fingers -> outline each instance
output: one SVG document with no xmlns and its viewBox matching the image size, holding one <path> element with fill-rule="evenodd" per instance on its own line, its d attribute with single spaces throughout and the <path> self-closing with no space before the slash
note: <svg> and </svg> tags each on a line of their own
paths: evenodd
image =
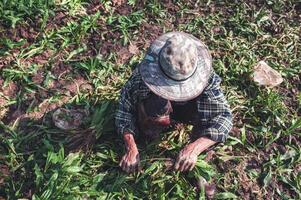
<svg viewBox="0 0 301 200">
<path fill-rule="evenodd" d="M 192 163 L 186 160 L 185 160 L 182 165 L 182 167 L 180 167 L 180 170 L 181 172 L 188 171 L 188 170 L 192 164 Z"/>
<path fill-rule="evenodd" d="M 128 174 L 128 166 L 125 160 L 124 161 L 123 157 L 119 165 L 122 169 L 122 170 L 127 172 Z"/>
<path fill-rule="evenodd" d="M 138 172 L 141 172 L 142 168 L 140 162 L 138 164 Z"/>
<path fill-rule="evenodd" d="M 126 171 L 127 173 L 131 173 L 132 171 L 131 167 L 132 168 L 133 167 L 129 164 L 127 164 L 126 167 Z"/>
<path fill-rule="evenodd" d="M 180 165 L 179 169 L 181 172 L 185 171 L 185 168 L 187 164 L 187 161 L 186 160 L 182 160 L 180 163 Z"/>
<path fill-rule="evenodd" d="M 185 159 L 178 158 L 175 164 L 175 168 L 174 166 L 175 170 L 177 170 L 182 171 L 185 163 Z"/>
<path fill-rule="evenodd" d="M 178 159 L 175 165 L 175 170 L 178 170 L 182 172 L 190 170 L 188 171 L 190 171 L 195 167 L 195 163 L 184 159 L 180 159 L 179 161 Z"/>
<path fill-rule="evenodd" d="M 124 159 L 122 159 L 119 164 L 119 165 L 124 171 L 125 167 L 125 164 Z"/>
<path fill-rule="evenodd" d="M 128 173 L 132 173 L 138 171 L 140 167 L 140 163 L 138 162 L 137 162 L 133 164 L 131 164 L 123 157 L 119 164 L 119 165 L 122 169 L 124 171 Z"/>
<path fill-rule="evenodd" d="M 189 166 L 189 171 L 193 171 L 191 170 L 195 167 L 196 163 L 192 163 L 190 167 Z"/>
<path fill-rule="evenodd" d="M 133 165 L 129 165 L 129 173 L 132 173 L 137 171 L 137 165 L 135 164 L 131 164 Z"/>
<path fill-rule="evenodd" d="M 139 168 L 137 167 L 139 167 L 137 163 L 129 165 L 128 169 L 129 169 L 128 173 L 132 173 L 137 172 Z"/>
<path fill-rule="evenodd" d="M 179 170 L 180 165 L 180 161 L 182 161 L 178 158 L 177 158 L 174 168 L 176 169 L 174 170 Z"/>
</svg>

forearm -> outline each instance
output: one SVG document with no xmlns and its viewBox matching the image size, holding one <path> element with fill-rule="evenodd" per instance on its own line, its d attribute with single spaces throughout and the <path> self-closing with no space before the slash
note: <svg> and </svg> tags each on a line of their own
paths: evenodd
<svg viewBox="0 0 301 200">
<path fill-rule="evenodd" d="M 191 145 L 192 146 L 193 152 L 197 155 L 198 155 L 210 147 L 217 143 L 217 142 L 205 137 L 200 137 L 200 138 L 193 142 L 188 145 Z"/>
<path fill-rule="evenodd" d="M 127 151 L 138 151 L 136 143 L 134 139 L 134 138 L 133 134 L 129 133 L 124 133 L 123 137 L 125 145 Z"/>
<path fill-rule="evenodd" d="M 122 158 L 119 164 L 119 165 L 122 169 L 128 173 L 131 173 L 136 171 L 140 169 L 139 165 L 140 161 L 139 154 L 133 135 L 133 134 L 125 132 L 123 136 L 126 148 L 126 152 Z"/>
</svg>

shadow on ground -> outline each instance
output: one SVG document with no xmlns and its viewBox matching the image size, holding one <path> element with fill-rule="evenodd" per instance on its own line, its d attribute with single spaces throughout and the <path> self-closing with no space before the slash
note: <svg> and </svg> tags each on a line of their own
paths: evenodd
<svg viewBox="0 0 301 200">
<path fill-rule="evenodd" d="M 116 106 L 116 101 L 104 101 L 90 107 L 77 105 L 73 104 L 64 104 L 59 108 L 80 109 L 84 109 L 89 110 L 89 116 L 82 120 L 81 124 L 76 130 L 62 130 L 55 126 L 52 118 L 53 114 L 58 108 L 50 110 L 43 115 L 42 118 L 33 120 L 27 117 L 20 117 L 11 122 L 8 127 L 8 119 L 0 122 L 0 175 L 0 197 L 10 199 L 17 198 L 21 196 L 25 198 L 32 198 L 33 194 L 43 197 L 47 197 L 46 191 L 50 192 L 51 196 L 59 195 L 59 189 L 52 187 L 60 185 L 59 181 L 64 182 L 64 179 L 73 177 L 84 169 L 84 165 L 82 161 L 88 157 L 93 157 L 94 154 L 106 154 L 100 151 L 105 147 L 115 154 L 120 150 L 121 141 L 115 132 L 114 127 L 114 114 Z M 106 167 L 95 168 L 96 171 L 117 166 L 111 158 L 107 157 L 105 159 L 110 162 Z M 109 170 L 106 170 L 107 176 L 111 176 Z"/>
</svg>

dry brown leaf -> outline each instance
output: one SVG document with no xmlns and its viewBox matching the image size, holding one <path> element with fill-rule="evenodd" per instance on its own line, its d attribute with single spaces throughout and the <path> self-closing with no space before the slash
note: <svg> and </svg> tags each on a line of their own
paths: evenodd
<svg viewBox="0 0 301 200">
<path fill-rule="evenodd" d="M 139 53 L 139 49 L 134 43 L 130 43 L 129 47 L 128 48 L 130 53 L 135 55 Z"/>
<path fill-rule="evenodd" d="M 144 46 L 145 49 L 149 48 L 149 47 L 151 43 L 151 41 L 149 40 L 145 40 L 143 48 Z"/>
<path fill-rule="evenodd" d="M 129 51 L 126 47 L 122 47 L 119 51 L 118 53 L 117 60 L 117 64 L 123 64 L 131 57 L 131 53 Z"/>
<path fill-rule="evenodd" d="M 9 168 L 7 165 L 4 165 L 0 164 L 0 186 L 4 183 L 5 179 L 4 178 L 10 175 Z"/>
<path fill-rule="evenodd" d="M 119 6 L 123 4 L 127 2 L 124 0 L 112 0 L 113 5 L 118 6 Z"/>
<path fill-rule="evenodd" d="M 213 157 L 215 153 L 215 151 L 211 150 L 209 151 L 208 151 L 206 156 L 204 160 L 207 162 L 211 160 Z"/>
<path fill-rule="evenodd" d="M 167 158 L 164 162 L 164 166 L 166 167 L 166 171 L 171 170 L 173 166 L 175 161 L 173 161 L 175 160 L 171 158 Z"/>
<path fill-rule="evenodd" d="M 254 73 L 253 80 L 259 84 L 260 85 L 268 86 L 270 87 L 274 87 L 282 83 L 283 81 L 281 74 L 269 66 L 266 62 L 262 61 L 260 61 L 254 68 Z"/>
<path fill-rule="evenodd" d="M 15 97 L 17 93 L 18 89 L 18 88 L 17 84 L 12 81 L 11 81 L 4 87 L 2 87 L 2 92 L 4 96 L 11 97 Z"/>
</svg>

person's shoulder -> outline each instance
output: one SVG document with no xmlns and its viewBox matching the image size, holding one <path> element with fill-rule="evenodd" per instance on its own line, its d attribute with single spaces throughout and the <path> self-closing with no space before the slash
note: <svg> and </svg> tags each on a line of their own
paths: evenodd
<svg viewBox="0 0 301 200">
<path fill-rule="evenodd" d="M 128 88 L 129 89 L 138 90 L 138 94 L 140 91 L 144 93 L 148 92 L 149 89 L 148 88 L 144 82 L 140 73 L 139 68 L 140 67 L 136 67 L 132 72 L 132 74 L 130 78 L 128 80 L 124 87 Z"/>
<path fill-rule="evenodd" d="M 142 78 L 141 73 L 140 75 L 139 67 L 137 67 L 132 71 L 132 75 L 133 79 L 140 80 L 138 81 L 143 81 Z"/>
<path fill-rule="evenodd" d="M 140 69 L 136 68 L 132 71 L 132 73 L 130 77 L 127 81 L 127 84 L 125 85 L 140 84 L 138 83 L 142 82 L 142 78 L 139 72 L 139 70 Z"/>
<path fill-rule="evenodd" d="M 219 76 L 221 75 L 219 75 L 214 71 L 212 71 L 212 72 L 209 79 L 208 83 L 216 82 L 220 83 L 222 80 L 223 79 Z"/>
<path fill-rule="evenodd" d="M 220 91 L 221 77 L 214 71 L 212 71 L 209 78 L 207 86 L 204 88 L 203 92 L 199 95 L 197 99 L 201 99 L 209 97 L 214 98 L 222 94 L 221 89 Z"/>
<path fill-rule="evenodd" d="M 222 80 L 220 76 L 213 70 L 212 71 L 208 80 L 208 83 L 206 89 L 205 87 L 205 91 L 207 89 L 213 88 L 211 87 L 219 86 Z"/>
</svg>

